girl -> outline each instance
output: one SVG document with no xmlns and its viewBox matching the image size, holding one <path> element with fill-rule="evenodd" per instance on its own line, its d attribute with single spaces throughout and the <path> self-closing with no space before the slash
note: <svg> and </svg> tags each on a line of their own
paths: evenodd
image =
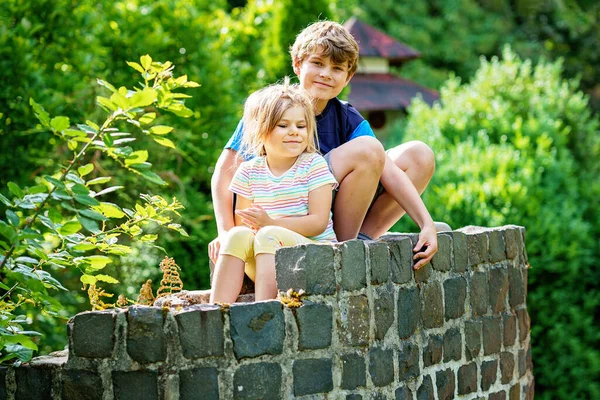
<svg viewBox="0 0 600 400">
<path fill-rule="evenodd" d="M 216 264 L 212 285 L 211 302 L 234 303 L 240 293 L 245 272 L 255 283 L 255 297 L 257 301 L 275 298 L 277 294 L 274 255 L 279 247 L 308 243 L 337 241 L 334 233 L 330 209 L 332 198 L 332 189 L 338 185 L 322 156 L 318 154 L 315 142 L 315 117 L 311 100 L 299 85 L 289 85 L 289 77 L 283 84 L 271 85 L 252 94 L 245 103 L 243 121 L 245 129 L 243 139 L 245 150 L 256 157 L 241 164 L 235 174 L 229 189 L 237 195 L 235 210 L 236 227 L 228 231 Z"/>
</svg>

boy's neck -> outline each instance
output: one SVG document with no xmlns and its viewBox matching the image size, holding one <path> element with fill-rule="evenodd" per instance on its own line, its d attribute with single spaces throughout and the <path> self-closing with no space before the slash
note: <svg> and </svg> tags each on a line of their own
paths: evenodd
<svg viewBox="0 0 600 400">
<path fill-rule="evenodd" d="M 267 165 L 270 171 L 274 176 L 278 177 L 286 173 L 295 163 L 299 156 L 293 157 L 285 157 L 269 156 L 267 153 L 266 158 Z"/>
<path fill-rule="evenodd" d="M 316 116 L 320 115 L 326 108 L 330 100 L 331 99 L 325 100 L 320 99 L 315 102 L 314 111 Z"/>
</svg>

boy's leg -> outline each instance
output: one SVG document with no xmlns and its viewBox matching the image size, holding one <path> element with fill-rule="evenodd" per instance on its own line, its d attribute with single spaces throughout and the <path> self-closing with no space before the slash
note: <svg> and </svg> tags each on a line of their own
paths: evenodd
<svg viewBox="0 0 600 400">
<path fill-rule="evenodd" d="M 374 196 L 385 162 L 385 152 L 380 142 L 376 138 L 364 136 L 354 139 L 331 151 L 329 157 L 331 168 L 335 177 L 339 184 L 338 191 L 335 198 L 333 210 L 333 225 L 338 240 L 342 241 L 356 238 Z"/>
<path fill-rule="evenodd" d="M 411 141 L 390 149 L 387 153 L 397 167 L 401 168 L 405 172 L 420 194 L 424 191 L 432 177 L 435 170 L 435 160 L 433 151 L 425 143 L 418 141 Z M 397 202 L 387 193 L 384 191 L 375 201 L 368 211 L 360 230 L 373 238 L 377 238 L 386 232 L 405 214 L 405 210 L 401 208 Z"/>
<path fill-rule="evenodd" d="M 213 277 L 210 302 L 235 303 L 242 287 L 244 276 L 244 271 L 247 259 L 253 261 L 254 253 L 253 247 L 255 234 L 252 230 L 246 227 L 239 226 L 233 228 L 229 231 L 225 240 L 221 247 Z"/>
</svg>

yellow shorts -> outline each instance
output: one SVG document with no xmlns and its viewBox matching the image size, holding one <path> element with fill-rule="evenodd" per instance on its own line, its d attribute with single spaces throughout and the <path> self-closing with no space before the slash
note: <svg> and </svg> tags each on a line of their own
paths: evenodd
<svg viewBox="0 0 600 400">
<path fill-rule="evenodd" d="M 282 247 L 288 247 L 300 244 L 315 243 L 317 242 L 307 238 L 295 232 L 285 228 L 276 226 L 267 226 L 262 228 L 256 232 L 245 226 L 237 226 L 230 230 L 220 248 L 220 254 L 230 255 L 240 259 L 245 262 L 245 272 L 253 282 L 255 279 L 256 273 L 255 256 L 259 254 L 275 254 L 276 250 Z"/>
</svg>

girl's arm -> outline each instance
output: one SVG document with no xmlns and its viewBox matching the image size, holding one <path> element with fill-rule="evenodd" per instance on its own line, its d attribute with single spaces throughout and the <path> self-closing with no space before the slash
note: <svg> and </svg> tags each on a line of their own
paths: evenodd
<svg viewBox="0 0 600 400">
<path fill-rule="evenodd" d="M 332 185 L 325 184 L 309 192 L 308 201 L 308 215 L 302 216 L 285 217 L 274 219 L 270 217 L 260 206 L 253 206 L 245 210 L 236 210 L 236 218 L 240 217 L 242 222 L 247 225 L 258 229 L 268 225 L 280 226 L 289 229 L 306 237 L 318 235 L 325 231 L 329 220 L 329 216 L 332 199 Z"/>
<path fill-rule="evenodd" d="M 235 222 L 235 226 L 246 225 L 249 227 L 253 227 L 252 226 L 246 223 L 244 223 L 243 219 L 238 213 L 238 211 L 246 210 L 252 207 L 252 201 L 242 196 L 238 195 L 237 194 L 236 198 L 234 222 Z"/>
</svg>

